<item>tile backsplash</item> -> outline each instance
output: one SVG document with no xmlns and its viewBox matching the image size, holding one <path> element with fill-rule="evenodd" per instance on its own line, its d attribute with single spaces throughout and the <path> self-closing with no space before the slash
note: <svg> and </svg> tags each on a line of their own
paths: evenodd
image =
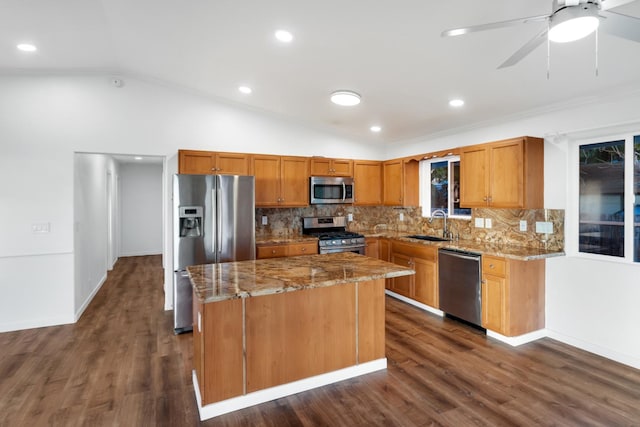
<svg viewBox="0 0 640 427">
<path fill-rule="evenodd" d="M 429 218 L 422 218 L 420 208 L 407 207 L 399 208 L 382 206 L 362 207 L 347 205 L 316 205 L 302 208 L 256 208 L 256 237 L 260 238 L 294 236 L 302 233 L 302 216 L 342 216 L 353 215 L 353 220 L 347 224 L 350 231 L 371 231 L 375 227 L 395 231 L 436 235 L 442 235 L 443 218 L 434 218 L 430 225 Z M 546 209 L 507 209 L 473 208 L 471 219 L 448 218 L 448 228 L 461 239 L 560 250 L 564 249 L 564 210 Z M 536 222 L 550 222 L 553 233 L 536 233 Z M 491 222 L 491 228 L 475 227 L 476 219 L 482 219 L 482 223 Z M 526 221 L 527 231 L 520 231 L 520 221 Z M 268 225 L 261 225 L 262 216 L 267 216 Z M 399 221 L 402 213 L 403 220 Z"/>
</svg>

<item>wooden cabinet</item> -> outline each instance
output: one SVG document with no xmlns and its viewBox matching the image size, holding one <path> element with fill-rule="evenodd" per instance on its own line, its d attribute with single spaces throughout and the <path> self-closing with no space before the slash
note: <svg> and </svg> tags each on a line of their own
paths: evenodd
<svg viewBox="0 0 640 427">
<path fill-rule="evenodd" d="M 419 202 L 419 162 L 409 159 L 396 159 L 383 162 L 383 204 L 387 206 L 418 206 Z"/>
<path fill-rule="evenodd" d="M 208 151 L 186 150 L 179 150 L 178 155 L 179 159 L 178 172 L 182 174 L 220 174 L 243 175 L 249 175 L 250 161 L 250 156 L 242 153 L 212 152 Z"/>
<path fill-rule="evenodd" d="M 355 198 L 354 205 L 366 206 L 367 205 L 382 205 L 382 162 L 372 161 L 356 160 L 354 163 L 354 174 Z"/>
<path fill-rule="evenodd" d="M 318 241 L 309 241 L 307 242 L 286 243 L 278 244 L 260 244 L 256 245 L 256 258 L 259 259 L 274 258 L 292 256 L 318 254 Z"/>
<path fill-rule="evenodd" d="M 303 157 L 262 155 L 253 155 L 252 160 L 252 170 L 255 177 L 255 193 L 256 207 L 286 207 L 307 206 L 309 202 L 309 191 L 308 187 L 309 171 L 309 158 Z"/>
<path fill-rule="evenodd" d="M 242 299 L 234 299 L 208 304 L 199 303 L 197 298 L 194 294 L 193 301 L 193 344 L 194 348 L 193 361 L 198 381 L 199 390 L 202 400 L 205 404 L 224 400 L 243 394 L 243 306 Z"/>
<path fill-rule="evenodd" d="M 390 290 L 397 293 L 417 301 L 435 308 L 439 308 L 439 300 L 437 270 L 437 247 L 420 244 L 415 244 L 393 241 L 391 245 L 391 262 L 400 265 L 409 267 L 415 270 L 417 274 L 410 276 L 404 276 L 391 279 L 391 283 Z"/>
<path fill-rule="evenodd" d="M 334 159 L 319 157 L 313 157 L 311 160 L 311 176 L 338 176 L 353 177 L 354 165 L 353 160 L 347 159 Z"/>
<path fill-rule="evenodd" d="M 532 209 L 544 207 L 544 148 L 542 138 L 522 137 L 492 143 L 463 147 L 461 151 L 460 170 L 460 186 L 461 206 L 466 208 L 481 207 L 510 208 L 523 208 Z"/>
<path fill-rule="evenodd" d="M 482 260 L 482 326 L 489 330 L 508 336 L 516 336 L 542 329 L 545 325 L 545 264 L 544 260 L 523 261 L 483 255 Z"/>
<path fill-rule="evenodd" d="M 370 237 L 372 238 L 366 238 L 365 241 L 365 255 L 374 258 L 379 258 L 379 242 L 378 238 L 374 237 Z"/>
</svg>

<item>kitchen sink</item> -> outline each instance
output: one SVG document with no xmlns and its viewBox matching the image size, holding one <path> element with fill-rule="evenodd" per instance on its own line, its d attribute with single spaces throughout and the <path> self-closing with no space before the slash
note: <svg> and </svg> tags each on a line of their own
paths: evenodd
<svg viewBox="0 0 640 427">
<path fill-rule="evenodd" d="M 409 235 L 408 238 L 437 242 L 440 242 L 449 241 L 449 239 L 434 236 L 426 235 Z"/>
</svg>

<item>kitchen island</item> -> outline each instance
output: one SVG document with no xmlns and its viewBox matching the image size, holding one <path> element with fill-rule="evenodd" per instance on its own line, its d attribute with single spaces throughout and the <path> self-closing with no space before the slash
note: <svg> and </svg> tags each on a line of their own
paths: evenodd
<svg viewBox="0 0 640 427">
<path fill-rule="evenodd" d="M 384 311 L 385 279 L 414 274 L 412 269 L 356 254 L 346 252 L 333 254 L 304 256 L 192 266 L 188 268 L 194 291 L 194 384 L 201 420 L 277 398 L 386 368 Z"/>
</svg>

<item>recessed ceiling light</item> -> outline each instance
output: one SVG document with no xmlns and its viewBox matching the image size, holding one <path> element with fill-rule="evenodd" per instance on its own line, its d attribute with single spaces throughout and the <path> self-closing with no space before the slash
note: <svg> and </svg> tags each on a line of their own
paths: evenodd
<svg viewBox="0 0 640 427">
<path fill-rule="evenodd" d="M 283 30 L 277 30 L 275 33 L 275 37 L 280 41 L 284 43 L 288 43 L 292 41 L 293 40 L 293 36 L 289 31 Z"/>
<path fill-rule="evenodd" d="M 343 106 L 354 106 L 359 104 L 361 100 L 360 95 L 355 92 L 346 90 L 340 90 L 332 93 L 331 96 L 331 101 L 336 104 Z"/>
<path fill-rule="evenodd" d="M 140 156 L 135 156 L 134 159 L 140 161 L 138 160 L 142 160 L 144 158 Z"/>
<path fill-rule="evenodd" d="M 241 93 L 246 94 L 250 94 L 252 93 L 252 89 L 250 87 L 246 86 L 239 86 L 238 89 Z"/>
<path fill-rule="evenodd" d="M 452 107 L 460 107 L 464 105 L 464 101 L 460 99 L 454 99 L 449 101 L 449 105 Z"/>
<path fill-rule="evenodd" d="M 18 49 L 25 52 L 33 52 L 37 50 L 37 48 L 35 45 L 27 43 L 21 43 L 16 46 L 17 48 Z"/>
<path fill-rule="evenodd" d="M 375 125 L 374 125 L 370 127 L 370 129 L 372 132 L 376 132 L 376 133 L 381 131 L 382 130 L 381 126 Z"/>
</svg>

